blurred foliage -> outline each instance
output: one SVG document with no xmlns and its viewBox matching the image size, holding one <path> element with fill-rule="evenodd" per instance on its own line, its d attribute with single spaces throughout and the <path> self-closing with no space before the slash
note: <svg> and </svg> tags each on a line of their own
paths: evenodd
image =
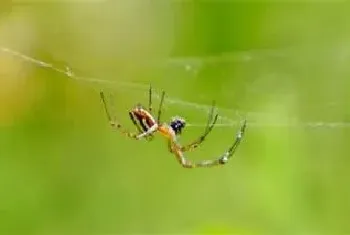
<svg viewBox="0 0 350 235">
<path fill-rule="evenodd" d="M 62 70 L 68 64 L 79 75 L 103 79 L 112 83 L 95 83 L 70 79 L 50 69 L 41 67 L 0 50 L 0 175 L 1 179 L 0 208 L 0 234 L 76 235 L 125 234 L 327 234 L 349 234 L 350 202 L 348 142 L 350 114 L 348 107 L 349 99 L 350 51 L 349 4 L 341 2 L 303 2 L 209 1 L 94 1 L 83 3 L 79 1 L 27 1 L 1 2 L 0 19 L 0 46 L 13 49 L 55 65 Z M 123 137 L 109 128 L 98 94 L 100 88 L 113 93 L 118 117 L 122 123 L 131 128 L 126 112 L 134 103 L 147 100 L 147 90 L 136 86 L 126 86 L 130 83 L 151 84 L 159 91 L 164 89 L 168 95 L 163 117 L 165 121 L 174 114 L 181 114 L 191 123 L 205 123 L 206 114 L 203 110 L 188 103 L 210 104 L 214 98 L 220 106 L 221 124 L 227 124 L 227 119 L 238 121 L 243 117 L 249 118 L 247 134 L 234 159 L 227 165 L 219 168 L 187 170 L 182 168 L 168 151 L 163 139 L 157 138 L 152 144 L 141 140 L 137 143 Z M 199 150 L 188 154 L 191 159 L 217 158 L 231 142 L 238 126 L 218 127 Z M 190 126 L 181 139 L 185 143 L 198 136 L 203 129 Z M 174 102 L 174 96 L 186 102 Z"/>
</svg>

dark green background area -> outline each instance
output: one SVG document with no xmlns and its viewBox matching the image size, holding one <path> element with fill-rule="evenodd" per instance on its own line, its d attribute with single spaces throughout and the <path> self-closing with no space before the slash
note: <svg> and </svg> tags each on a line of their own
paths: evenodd
<svg viewBox="0 0 350 235">
<path fill-rule="evenodd" d="M 264 11 L 265 5 L 258 3 L 245 3 L 241 4 L 229 3 L 216 4 L 218 3 L 208 1 L 203 3 L 191 3 L 193 4 L 181 3 L 176 4 L 176 15 L 179 20 L 176 24 L 175 29 L 176 42 L 173 51 L 174 55 L 182 56 L 187 55 L 191 56 L 195 55 L 200 56 L 216 54 L 234 50 L 244 50 L 261 46 L 256 36 L 258 34 L 257 29 L 259 26 L 259 18 Z"/>
<path fill-rule="evenodd" d="M 311 39 L 305 35 L 293 33 L 293 27 L 289 30 L 283 25 L 292 24 L 299 21 L 304 22 L 299 29 L 315 33 L 314 37 L 327 33 L 329 37 L 337 37 L 344 30 L 333 22 L 344 22 L 344 18 L 348 10 L 344 3 L 311 2 L 296 2 L 288 1 L 284 2 L 262 1 L 192 1 L 178 1 L 173 4 L 175 11 L 175 16 L 176 20 L 175 29 L 176 41 L 174 51 L 174 55 L 182 56 L 187 55 L 197 55 L 201 56 L 222 53 L 229 51 L 242 50 L 263 49 L 273 47 L 288 47 L 299 44 L 301 40 Z M 268 37 L 264 35 L 265 31 L 261 28 L 268 28 L 269 24 L 277 24 L 282 29 L 289 32 L 285 35 L 275 32 Z M 275 18 L 270 22 L 265 21 L 270 14 L 277 14 L 281 16 L 280 18 Z M 314 22 L 317 23 L 320 29 L 311 29 L 307 26 Z M 330 33 L 336 33 L 336 35 L 330 35 Z"/>
<path fill-rule="evenodd" d="M 0 116 L 0 234 L 76 235 L 139 234 L 321 234 L 343 235 L 350 232 L 349 149 L 349 123 L 350 5 L 344 2 L 202 1 L 112 1 L 81 3 L 36 2 L 27 0 L 0 3 L 0 46 L 12 49 L 54 65 L 61 70 L 68 64 L 83 80 L 75 80 L 48 68 L 44 68 L 23 58 L 0 51 L 0 87 L 1 97 Z M 113 94 L 117 115 L 121 123 L 132 130 L 133 126 L 128 119 L 127 110 L 137 102 L 147 103 L 147 87 L 151 82 L 157 94 L 163 89 L 167 94 L 163 115 L 164 122 L 177 113 L 193 124 L 205 124 L 208 108 L 214 98 L 222 117 L 202 147 L 186 156 L 194 160 L 218 157 L 231 143 L 238 128 L 237 122 L 247 117 L 248 125 L 246 135 L 234 158 L 226 166 L 209 169 L 183 169 L 168 151 L 165 141 L 158 134 L 153 142 L 130 140 L 109 128 L 98 93 L 100 89 Z M 180 141 L 186 143 L 200 135 L 203 128 L 187 127 Z M 103 80 L 92 82 L 91 77 Z M 159 100 L 155 97 L 154 108 Z"/>
</svg>

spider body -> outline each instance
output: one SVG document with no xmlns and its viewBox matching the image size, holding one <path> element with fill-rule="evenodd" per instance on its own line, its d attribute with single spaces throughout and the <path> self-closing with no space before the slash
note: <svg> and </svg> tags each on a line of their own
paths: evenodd
<svg viewBox="0 0 350 235">
<path fill-rule="evenodd" d="M 152 91 L 150 87 L 149 95 L 149 107 L 147 111 L 142 105 L 138 104 L 129 111 L 129 117 L 138 130 L 137 134 L 122 129 L 121 125 L 117 122 L 115 117 L 113 120 L 108 110 L 106 100 L 103 92 L 99 92 L 104 105 L 107 116 L 111 126 L 121 131 L 121 133 L 138 140 L 142 138 L 145 138 L 150 141 L 154 136 L 153 134 L 157 132 L 167 139 L 169 152 L 175 155 L 176 158 L 181 165 L 186 168 L 209 167 L 226 164 L 231 157 L 232 157 L 241 141 L 246 127 L 246 121 L 244 121 L 232 145 L 220 157 L 213 160 L 204 160 L 196 162 L 190 160 L 185 157 L 183 153 L 196 149 L 204 141 L 213 128 L 218 118 L 218 114 L 214 114 L 214 103 L 209 115 L 208 122 L 205 131 L 198 139 L 187 145 L 183 146 L 178 143 L 177 136 L 181 135 L 186 125 L 186 121 L 182 118 L 178 116 L 173 117 L 168 123 L 161 123 L 160 121 L 161 109 L 165 95 L 164 91 L 162 94 L 157 119 L 155 119 L 152 113 L 152 101 L 151 97 Z"/>
<path fill-rule="evenodd" d="M 145 133 L 154 129 L 157 129 L 163 136 L 168 137 L 175 135 L 179 135 L 183 132 L 182 131 L 186 124 L 186 121 L 182 118 L 178 116 L 172 118 L 172 119 L 169 124 L 164 123 L 162 124 L 156 123 L 155 119 L 151 113 L 145 109 L 139 104 L 129 112 L 129 114 L 130 118 L 134 124 L 140 127 L 140 132 L 144 132 Z"/>
<path fill-rule="evenodd" d="M 136 126 L 138 124 L 141 128 L 143 132 L 145 132 L 149 130 L 150 128 L 156 124 L 156 122 L 152 115 L 146 110 L 142 107 L 135 107 L 129 112 L 129 116 L 130 118 Z"/>
</svg>

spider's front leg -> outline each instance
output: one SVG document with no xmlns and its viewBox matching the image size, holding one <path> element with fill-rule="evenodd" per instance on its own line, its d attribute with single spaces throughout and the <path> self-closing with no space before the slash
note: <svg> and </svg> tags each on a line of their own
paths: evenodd
<svg viewBox="0 0 350 235">
<path fill-rule="evenodd" d="M 204 160 L 196 162 L 191 161 L 186 158 L 181 150 L 177 149 L 178 150 L 173 150 L 173 152 L 175 155 L 179 163 L 185 168 L 196 168 L 200 167 L 204 168 L 213 167 L 219 165 L 225 164 L 226 162 L 219 160 L 221 159 L 208 160 Z"/>
<path fill-rule="evenodd" d="M 212 116 L 211 118 L 212 112 L 209 119 L 208 118 L 208 123 L 205 131 L 198 139 L 191 143 L 187 145 L 181 147 L 181 151 L 183 152 L 192 151 L 201 145 L 204 141 L 210 132 L 211 132 L 215 125 L 218 118 L 218 114 L 215 115 L 213 119 Z M 212 119 L 214 120 L 211 120 Z"/>
<path fill-rule="evenodd" d="M 244 121 L 243 124 L 240 129 L 236 136 L 235 140 L 233 143 L 225 153 L 218 158 L 217 159 L 209 160 L 204 160 L 196 162 L 193 162 L 185 158 L 181 147 L 174 141 L 171 142 L 171 148 L 177 159 L 182 166 L 186 168 L 208 167 L 212 167 L 226 164 L 229 160 L 234 154 L 240 144 L 245 132 L 246 126 L 246 121 Z"/>
<path fill-rule="evenodd" d="M 180 164 L 185 168 L 191 168 L 206 167 L 211 167 L 219 165 L 225 164 L 226 162 L 221 161 L 219 157 L 219 159 L 211 160 L 204 160 L 196 162 L 194 162 L 190 160 L 185 157 L 183 152 L 178 144 L 172 141 L 170 141 L 169 144 L 169 150 L 173 153 Z"/>
</svg>

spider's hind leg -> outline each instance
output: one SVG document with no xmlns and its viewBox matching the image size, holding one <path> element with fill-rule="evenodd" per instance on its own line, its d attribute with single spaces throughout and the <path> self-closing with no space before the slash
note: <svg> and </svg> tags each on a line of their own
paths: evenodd
<svg viewBox="0 0 350 235">
<path fill-rule="evenodd" d="M 137 135 L 133 133 L 128 131 L 128 130 L 122 128 L 121 124 L 118 122 L 117 121 L 116 116 L 113 116 L 113 120 L 112 118 L 110 110 L 109 111 L 108 107 L 104 92 L 102 91 L 100 91 L 100 97 L 103 103 L 104 109 L 108 120 L 110 125 L 112 128 L 117 130 L 121 132 L 122 134 L 127 136 L 133 138 Z"/>
</svg>

